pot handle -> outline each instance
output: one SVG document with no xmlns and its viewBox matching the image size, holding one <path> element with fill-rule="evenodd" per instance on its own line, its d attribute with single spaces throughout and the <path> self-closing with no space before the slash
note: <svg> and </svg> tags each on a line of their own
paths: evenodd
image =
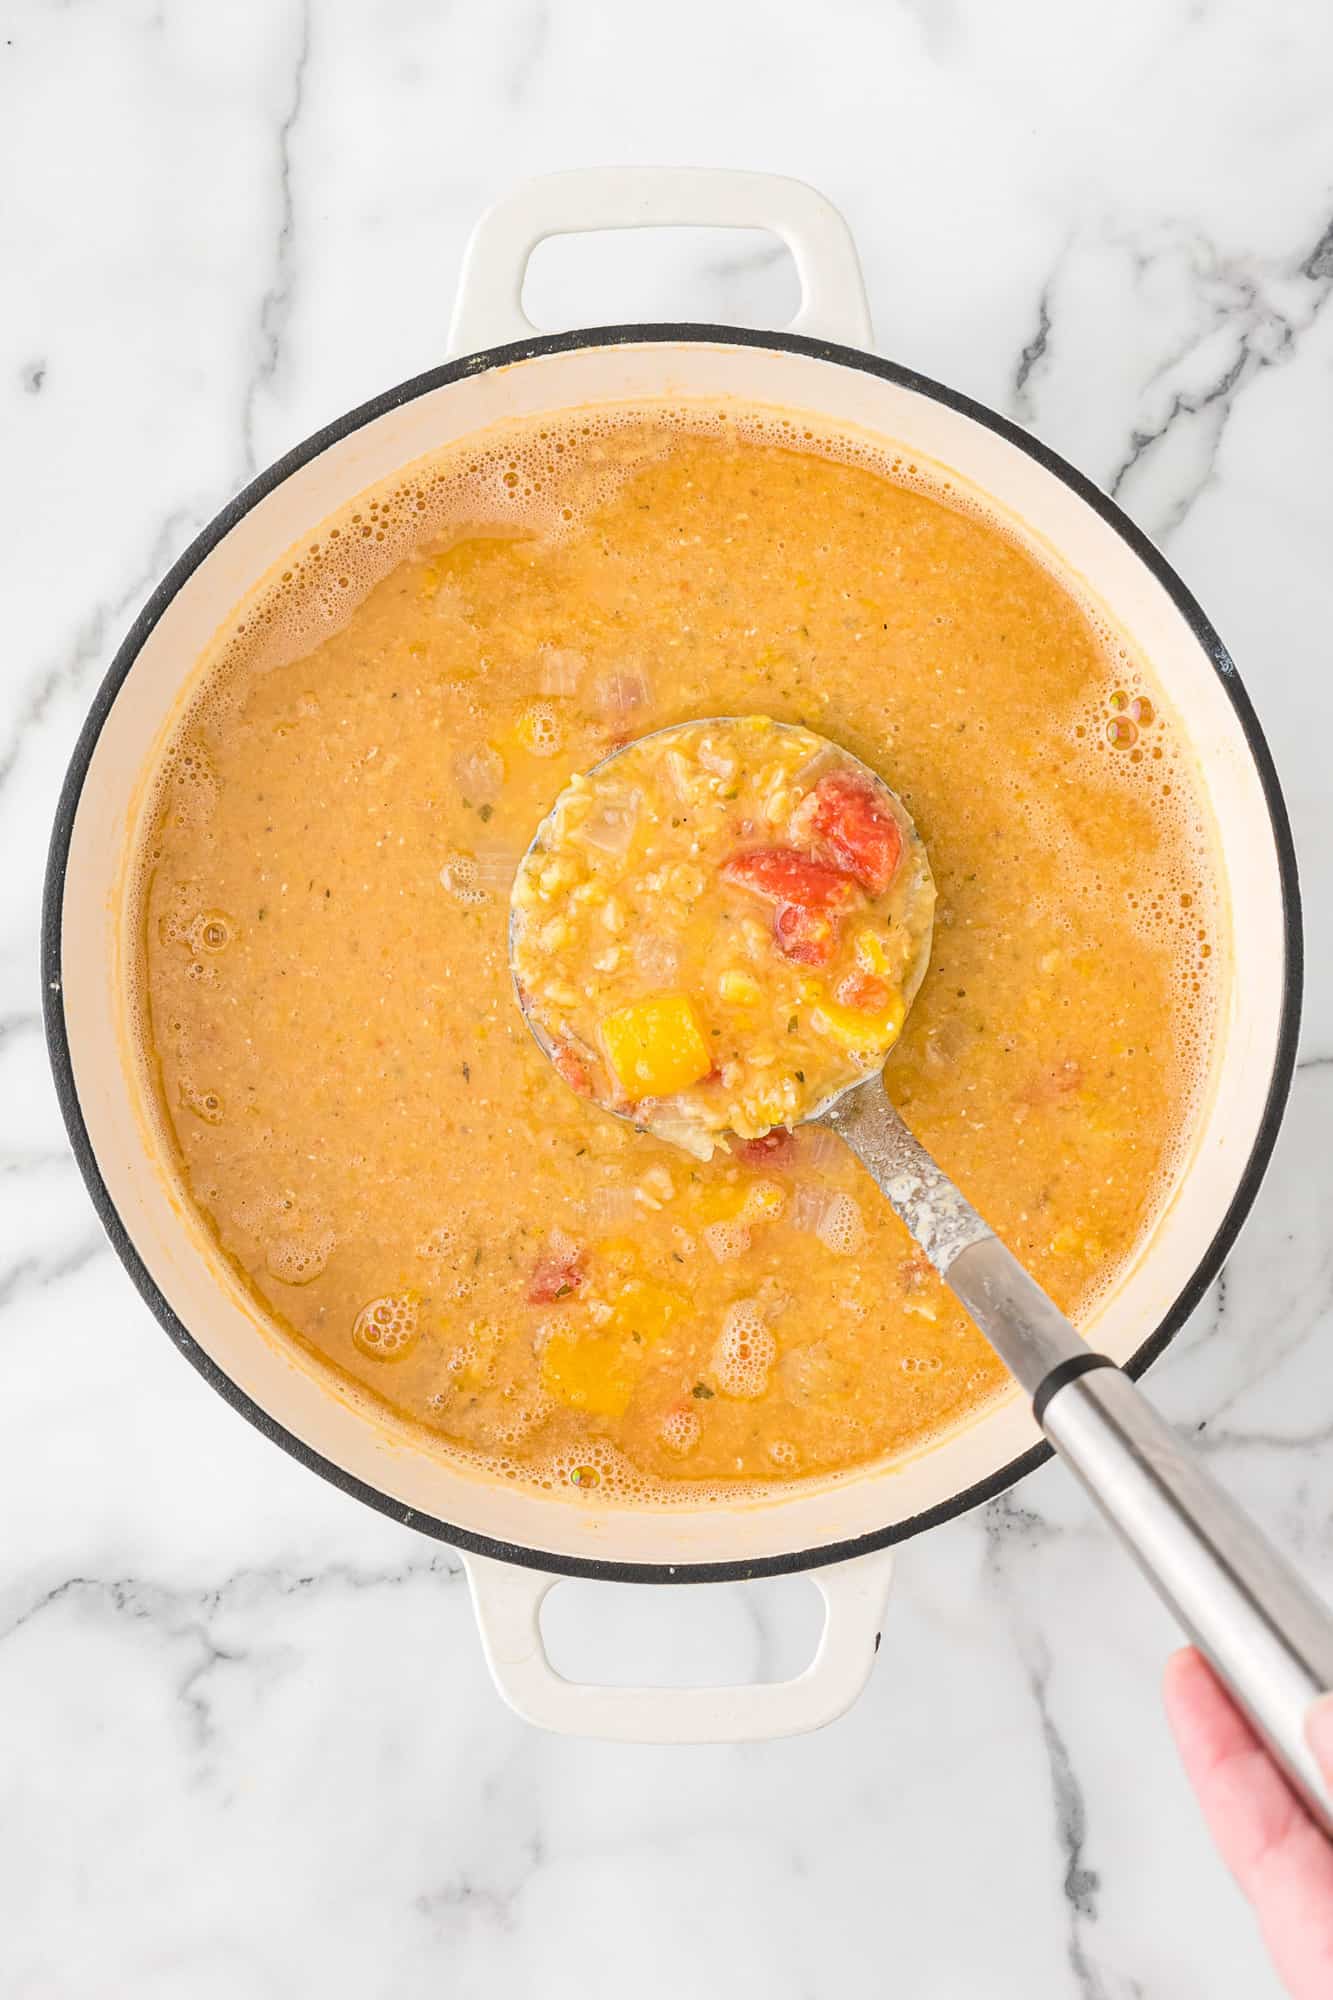
<svg viewBox="0 0 1333 2000">
<path fill-rule="evenodd" d="M 892 1550 L 884 1550 L 808 1573 L 825 1600 L 825 1621 L 814 1657 L 802 1674 L 782 1682 L 700 1687 L 633 1687 L 571 1682 L 556 1672 L 546 1654 L 540 1624 L 541 1605 L 560 1576 L 470 1553 L 464 1555 L 485 1657 L 498 1690 L 508 1706 L 529 1723 L 561 1734 L 645 1744 L 723 1743 L 770 1740 L 815 1730 L 842 1715 L 862 1692 L 874 1662 L 892 1570 Z"/>
<path fill-rule="evenodd" d="M 788 330 L 861 348 L 871 347 L 873 332 L 858 256 L 847 224 L 831 203 L 808 184 L 783 176 L 735 170 L 637 166 L 578 169 L 536 178 L 519 186 L 480 216 L 465 251 L 449 339 L 449 353 L 455 356 L 530 337 L 537 332 L 522 310 L 522 289 L 529 258 L 539 242 L 555 234 L 635 227 L 691 225 L 768 229 L 785 243 L 795 261 L 801 288 L 801 305 Z"/>
</svg>

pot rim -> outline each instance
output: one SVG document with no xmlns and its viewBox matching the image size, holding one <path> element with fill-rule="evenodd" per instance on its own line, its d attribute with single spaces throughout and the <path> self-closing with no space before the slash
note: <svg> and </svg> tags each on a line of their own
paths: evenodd
<svg viewBox="0 0 1333 2000">
<path fill-rule="evenodd" d="M 391 410 L 457 380 L 523 361 L 578 349 L 648 343 L 772 348 L 868 373 L 942 404 L 997 434 L 1052 474 L 1114 530 L 1170 597 L 1215 671 L 1235 714 L 1265 797 L 1282 897 L 1284 956 L 1281 1008 L 1270 1083 L 1250 1154 L 1212 1241 L 1173 1305 L 1124 1366 L 1135 1380 L 1160 1356 L 1216 1278 L 1256 1197 L 1275 1144 L 1295 1068 L 1302 1001 L 1304 949 L 1297 861 L 1287 810 L 1266 738 L 1230 655 L 1200 605 L 1160 551 L 1108 496 L 1050 448 L 996 411 L 915 371 L 853 347 L 790 333 L 691 322 L 620 324 L 534 336 L 453 359 L 380 393 L 307 437 L 247 484 L 194 539 L 152 592 L 111 662 L 79 733 L 59 795 L 45 870 L 40 943 L 45 1038 L 59 1104 L 76 1162 L 105 1232 L 137 1290 L 175 1346 L 219 1394 L 271 1441 L 336 1487 L 404 1525 L 465 1550 L 562 1576 L 624 1582 L 682 1583 L 731 1581 L 812 1570 L 885 1548 L 963 1514 L 1005 1491 L 1055 1455 L 1044 1440 L 947 1500 L 887 1527 L 821 1547 L 756 1559 L 674 1564 L 576 1557 L 496 1540 L 409 1508 L 315 1451 L 258 1405 L 195 1340 L 164 1297 L 142 1260 L 103 1179 L 83 1118 L 71 1060 L 62 983 L 63 898 L 72 832 L 86 777 L 106 719 L 152 630 L 199 565 L 251 509 L 320 453 Z"/>
</svg>

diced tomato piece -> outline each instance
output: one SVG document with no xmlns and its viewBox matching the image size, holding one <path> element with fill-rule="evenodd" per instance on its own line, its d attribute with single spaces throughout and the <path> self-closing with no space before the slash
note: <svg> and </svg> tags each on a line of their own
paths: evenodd
<svg viewBox="0 0 1333 2000">
<path fill-rule="evenodd" d="M 826 844 L 839 861 L 871 894 L 883 894 L 892 881 L 901 860 L 903 840 L 898 822 L 877 795 L 871 783 L 854 772 L 840 769 L 823 777 L 814 790 L 812 807 L 803 802 L 798 812 L 803 828 L 808 823 L 811 834 Z"/>
<path fill-rule="evenodd" d="M 814 966 L 827 965 L 833 956 L 837 940 L 837 928 L 833 919 L 816 911 L 785 903 L 774 914 L 774 939 L 783 955 L 794 962 Z"/>
<path fill-rule="evenodd" d="M 781 1166 L 789 1162 L 795 1146 L 794 1134 L 787 1128 L 775 1128 L 762 1136 L 745 1142 L 739 1149 L 740 1159 L 749 1165 L 771 1168 Z"/>
<path fill-rule="evenodd" d="M 527 1296 L 530 1303 L 549 1304 L 572 1296 L 585 1277 L 577 1251 L 549 1253 L 539 1259 L 530 1277 Z"/>
<path fill-rule="evenodd" d="M 579 1095 L 589 1097 L 593 1094 L 592 1082 L 586 1062 L 567 1044 L 561 1044 L 554 1051 L 552 1057 L 553 1064 L 561 1078 Z"/>
<path fill-rule="evenodd" d="M 775 902 L 805 910 L 846 909 L 859 899 L 855 881 L 846 873 L 793 849 L 767 848 L 738 854 L 725 861 L 721 871 L 724 878 Z"/>
<path fill-rule="evenodd" d="M 842 981 L 837 990 L 837 999 L 843 1006 L 874 1014 L 883 1014 L 892 1000 L 892 990 L 886 981 L 875 975 L 855 971 Z"/>
</svg>

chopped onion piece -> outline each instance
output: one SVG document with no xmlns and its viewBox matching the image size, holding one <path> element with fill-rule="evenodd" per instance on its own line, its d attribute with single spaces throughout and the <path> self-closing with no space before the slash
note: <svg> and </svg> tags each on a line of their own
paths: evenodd
<svg viewBox="0 0 1333 2000">
<path fill-rule="evenodd" d="M 737 760 L 734 754 L 718 751 L 710 739 L 705 739 L 699 744 L 696 754 L 698 763 L 711 773 L 723 780 L 729 780 L 734 777 L 737 769 Z"/>
<path fill-rule="evenodd" d="M 536 691 L 545 696 L 571 696 L 576 693 L 587 665 L 586 656 L 574 650 L 552 647 L 541 647 L 537 657 Z"/>
<path fill-rule="evenodd" d="M 819 1186 L 803 1182 L 796 1190 L 792 1212 L 792 1220 L 795 1227 L 817 1233 L 822 1219 L 830 1201 L 829 1191 Z"/>
<path fill-rule="evenodd" d="M 678 750 L 668 749 L 665 756 L 666 769 L 680 802 L 688 804 L 693 802 L 693 791 L 694 781 L 690 766 Z"/>
<path fill-rule="evenodd" d="M 605 804 L 582 821 L 572 836 L 589 846 L 615 857 L 623 855 L 627 850 L 638 820 L 641 793 L 634 791 L 620 804 Z"/>
<path fill-rule="evenodd" d="M 589 1204 L 589 1218 L 592 1229 L 598 1234 L 614 1234 L 627 1228 L 634 1222 L 635 1214 L 633 1191 L 622 1183 L 615 1182 L 599 1185 L 594 1189 Z"/>
<path fill-rule="evenodd" d="M 477 886 L 492 893 L 508 895 L 521 857 L 511 850 L 479 850 L 475 857 L 476 880 Z"/>
<path fill-rule="evenodd" d="M 813 1123 L 801 1129 L 798 1142 L 800 1166 L 817 1172 L 822 1171 L 845 1154 L 844 1143 L 828 1127 Z"/>
<path fill-rule="evenodd" d="M 453 762 L 453 775 L 462 797 L 471 805 L 495 802 L 502 788 L 505 774 L 503 761 L 499 753 L 487 745 L 477 745 L 465 752 L 458 753 Z"/>
<path fill-rule="evenodd" d="M 594 700 L 599 711 L 608 716 L 622 717 L 647 704 L 650 698 L 650 689 L 645 675 L 637 669 L 625 668 L 602 677 L 595 685 Z"/>
<path fill-rule="evenodd" d="M 673 986 L 676 981 L 679 969 L 679 951 L 667 936 L 646 931 L 634 941 L 634 955 L 636 967 L 645 980 L 654 988 L 663 989 Z"/>
<path fill-rule="evenodd" d="M 788 781 L 790 787 L 807 790 L 830 769 L 844 762 L 843 756 L 834 745 L 825 742 L 806 762 L 795 770 Z"/>
</svg>

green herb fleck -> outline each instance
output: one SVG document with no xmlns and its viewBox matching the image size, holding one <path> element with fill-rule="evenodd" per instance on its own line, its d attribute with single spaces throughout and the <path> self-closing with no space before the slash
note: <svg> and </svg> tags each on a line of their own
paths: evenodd
<svg viewBox="0 0 1333 2000">
<path fill-rule="evenodd" d="M 787 1032 L 791 1034 L 796 1032 L 798 1028 L 798 1015 L 792 1015 L 789 1019 L 787 1026 Z"/>
<path fill-rule="evenodd" d="M 465 1082 L 470 1082 L 471 1072 L 469 1063 L 465 1061 L 462 1065 L 462 1075 Z"/>
<path fill-rule="evenodd" d="M 492 804 L 488 803 L 484 803 L 478 807 L 478 815 L 483 823 L 488 822 L 492 817 L 494 808 Z"/>
<path fill-rule="evenodd" d="M 258 911 L 258 921 L 264 921 L 267 914 L 266 906 L 261 906 Z"/>
<path fill-rule="evenodd" d="M 715 1392 L 703 1382 L 697 1382 L 693 1387 L 691 1394 L 695 1399 L 708 1400 L 714 1397 Z"/>
<path fill-rule="evenodd" d="M 559 1300 L 571 1294 L 573 1288 L 569 1283 L 564 1283 L 555 1289 L 554 1298 Z"/>
<path fill-rule="evenodd" d="M 804 1071 L 799 1069 L 795 1071 L 795 1076 L 797 1081 L 803 1084 L 805 1081 L 805 1075 Z"/>
</svg>

